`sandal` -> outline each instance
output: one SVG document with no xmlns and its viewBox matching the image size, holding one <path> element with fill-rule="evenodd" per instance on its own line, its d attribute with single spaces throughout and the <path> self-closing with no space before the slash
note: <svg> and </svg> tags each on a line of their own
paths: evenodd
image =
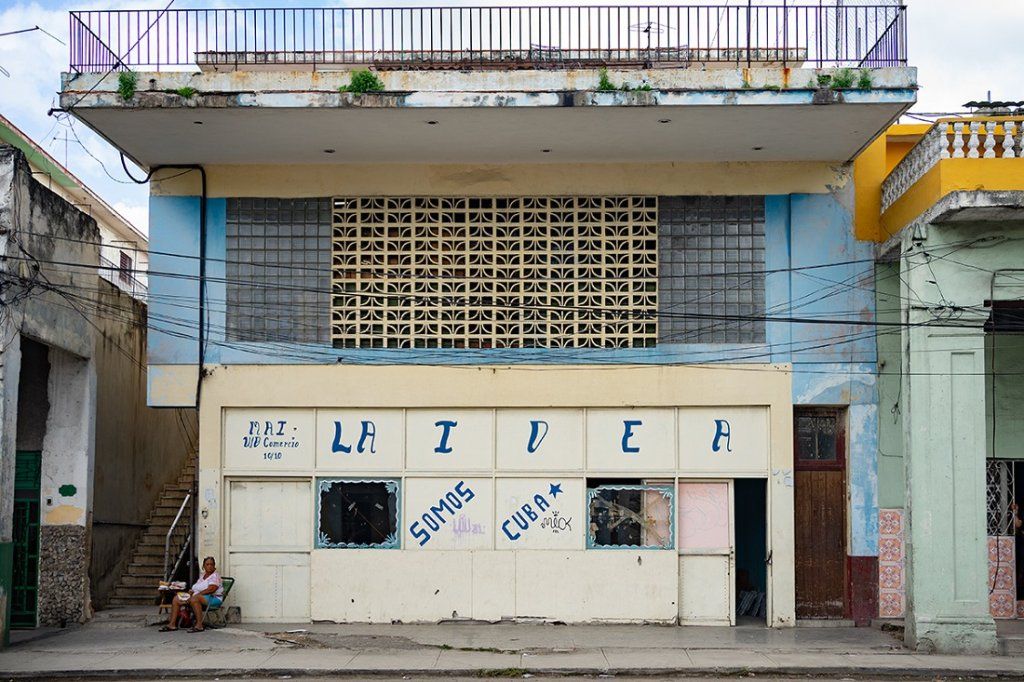
<svg viewBox="0 0 1024 682">
<path fill-rule="evenodd" d="M 178 630 L 178 628 L 177 627 L 173 627 L 166 625 L 164 625 L 164 626 L 160 628 L 159 632 L 169 632 Z"/>
<path fill-rule="evenodd" d="M 202 632 L 206 629 L 204 628 L 191 627 L 187 632 L 194 633 Z"/>
</svg>

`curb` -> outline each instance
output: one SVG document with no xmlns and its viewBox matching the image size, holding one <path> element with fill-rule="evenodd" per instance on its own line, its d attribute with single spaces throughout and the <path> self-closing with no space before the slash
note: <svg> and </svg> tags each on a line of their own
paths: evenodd
<svg viewBox="0 0 1024 682">
<path fill-rule="evenodd" d="M 703 678 L 708 676 L 731 677 L 799 677 L 811 679 L 861 678 L 912 679 L 956 678 L 989 679 L 1024 679 L 1024 672 L 981 670 L 966 668 L 928 667 L 915 668 L 874 666 L 861 668 L 839 667 L 763 667 L 720 666 L 699 668 L 693 667 L 635 668 L 507 668 L 503 669 L 471 668 L 437 669 L 277 668 L 270 669 L 230 668 L 176 669 L 153 668 L 47 671 L 0 671 L 1 679 L 86 679 L 95 680 L 228 678 L 266 679 L 288 677 L 295 679 L 311 678 L 390 678 L 409 676 L 437 678 L 441 677 L 520 678 L 527 674 L 536 678 L 578 676 Z"/>
</svg>

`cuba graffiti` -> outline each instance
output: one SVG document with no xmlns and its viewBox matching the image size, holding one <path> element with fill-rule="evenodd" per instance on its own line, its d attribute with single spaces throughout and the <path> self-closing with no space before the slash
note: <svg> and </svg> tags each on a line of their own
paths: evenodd
<svg viewBox="0 0 1024 682">
<path fill-rule="evenodd" d="M 551 507 L 558 495 L 563 492 L 560 483 L 551 483 L 546 494 L 540 492 L 533 495 L 531 502 L 524 503 L 519 510 L 514 512 L 500 524 L 501 529 L 507 538 L 513 542 L 518 540 L 532 527 L 548 528 L 553 532 L 571 531 L 571 517 L 562 517 L 556 521 L 552 520 L 558 518 L 558 512 L 554 512 L 552 518 L 541 518 Z"/>
<path fill-rule="evenodd" d="M 428 510 L 424 512 L 410 524 L 409 531 L 412 536 L 417 539 L 420 546 L 426 545 L 437 532 L 451 521 L 456 522 L 456 513 L 477 497 L 475 493 L 464 481 L 460 481 L 450 490 L 440 496 L 436 504 L 431 504 Z M 455 530 L 462 530 L 461 525 Z"/>
</svg>

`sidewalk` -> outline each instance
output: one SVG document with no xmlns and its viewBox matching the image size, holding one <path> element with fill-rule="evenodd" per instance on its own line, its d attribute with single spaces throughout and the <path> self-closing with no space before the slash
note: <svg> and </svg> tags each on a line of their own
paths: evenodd
<svg viewBox="0 0 1024 682">
<path fill-rule="evenodd" d="M 166 676 L 193 677 L 268 676 L 450 676 L 483 674 L 504 676 L 569 674 L 590 675 L 730 675 L 743 674 L 926 678 L 976 675 L 1024 678 L 1024 656 L 994 656 L 984 657 L 921 655 L 907 651 L 893 634 L 870 628 L 802 628 L 775 630 L 749 625 L 730 628 L 457 623 L 433 625 L 237 625 L 195 634 L 184 632 L 162 633 L 142 621 L 153 609 L 120 609 L 102 612 L 90 624 L 62 630 L 17 634 L 11 647 L 0 654 L 0 678 L 40 676 L 147 678 Z"/>
</svg>

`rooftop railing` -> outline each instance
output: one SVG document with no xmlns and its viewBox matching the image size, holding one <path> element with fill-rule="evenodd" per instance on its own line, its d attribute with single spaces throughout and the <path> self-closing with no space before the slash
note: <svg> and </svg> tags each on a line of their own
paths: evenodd
<svg viewBox="0 0 1024 682">
<path fill-rule="evenodd" d="M 461 7 L 196 9 L 75 11 L 70 13 L 70 70 L 78 72 L 103 72 L 115 70 L 172 70 L 237 67 L 352 65 L 413 69 L 474 67 L 515 68 L 626 65 L 732 64 L 740 67 L 762 64 L 867 67 L 899 66 L 906 63 L 906 7 L 890 4 L 846 6 L 821 0 L 815 4 L 673 5 Z"/>
</svg>

